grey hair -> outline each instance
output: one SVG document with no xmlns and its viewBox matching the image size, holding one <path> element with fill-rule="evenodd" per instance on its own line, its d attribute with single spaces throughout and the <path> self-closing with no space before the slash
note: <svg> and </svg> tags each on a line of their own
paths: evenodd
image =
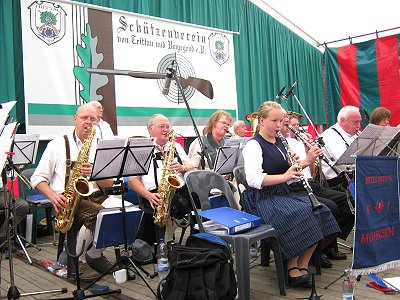
<svg viewBox="0 0 400 300">
<path fill-rule="evenodd" d="M 244 124 L 246 123 L 242 120 L 236 120 L 233 124 L 233 129 L 234 131 L 241 125 L 239 124 Z"/>
<path fill-rule="evenodd" d="M 165 117 L 166 119 L 166 116 L 162 114 L 156 114 L 152 115 L 148 122 L 147 127 L 149 131 L 150 129 L 150 128 L 153 124 L 153 120 L 157 117 Z"/>
</svg>

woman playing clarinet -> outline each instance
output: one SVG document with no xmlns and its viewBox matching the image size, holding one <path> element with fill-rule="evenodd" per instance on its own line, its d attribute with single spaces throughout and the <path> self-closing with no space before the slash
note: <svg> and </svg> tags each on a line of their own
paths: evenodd
<svg viewBox="0 0 400 300">
<path fill-rule="evenodd" d="M 286 113 L 279 103 L 268 101 L 262 104 L 258 111 L 260 130 L 246 145 L 243 151 L 246 179 L 250 188 L 243 192 L 243 205 L 245 210 L 260 217 L 264 223 L 272 225 L 276 230 L 281 249 L 283 259 L 288 261 L 288 276 L 290 285 L 294 287 L 310 287 L 310 277 L 308 273 L 308 264 L 317 244 L 326 237 L 339 233 L 340 229 L 329 209 L 323 204 L 310 202 L 311 197 L 298 194 L 290 193 L 289 184 L 294 183 L 306 184 L 301 180 L 306 180 L 300 170 L 313 163 L 317 156 L 321 154 L 319 149 L 312 149 L 305 160 L 297 162 L 295 155 L 290 151 L 292 157 L 288 158 L 288 151 L 277 136 L 277 132 L 282 128 Z"/>
</svg>

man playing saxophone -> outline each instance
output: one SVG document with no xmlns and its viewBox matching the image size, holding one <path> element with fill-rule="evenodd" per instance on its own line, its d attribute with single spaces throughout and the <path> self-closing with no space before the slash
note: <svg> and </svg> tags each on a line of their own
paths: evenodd
<svg viewBox="0 0 400 300">
<path fill-rule="evenodd" d="M 87 104 L 79 107 L 74 117 L 74 131 L 66 136 L 57 138 L 49 142 L 35 171 L 31 178 L 32 187 L 36 189 L 48 199 L 51 201 L 57 214 L 65 209 L 67 200 L 64 191 L 69 182 L 68 178 L 74 176 L 73 171 L 80 172 L 82 176 L 90 176 L 95 153 L 97 141 L 94 140 L 89 146 L 86 141 L 91 133 L 93 127 L 97 122 L 97 114 L 96 109 L 92 106 Z M 79 226 L 83 225 L 78 233 L 76 253 L 79 253 L 84 239 L 87 247 L 93 240 L 93 231 L 99 210 L 104 207 L 118 207 L 122 205 L 121 200 L 114 197 L 109 197 L 103 192 L 103 188 L 110 187 L 114 184 L 112 179 L 107 179 L 93 182 L 93 193 L 81 199 L 74 217 L 74 223 Z M 90 281 L 101 275 L 92 268 L 103 272 L 109 269 L 112 265 L 102 253 L 102 249 L 97 249 L 93 246 L 79 258 L 80 261 L 79 270 L 81 274 L 81 279 Z M 75 170 L 73 166 L 82 150 L 86 146 L 90 147 L 88 154 L 87 160 L 78 162 L 81 166 L 80 170 Z"/>
<path fill-rule="evenodd" d="M 147 175 L 137 176 L 131 176 L 129 179 L 129 186 L 141 197 L 142 201 L 141 205 L 145 212 L 143 216 L 138 235 L 138 238 L 142 239 L 151 245 L 158 241 L 158 237 L 155 230 L 152 210 L 161 205 L 163 200 L 162 197 L 157 189 L 164 178 L 163 177 L 164 157 L 169 149 L 171 142 L 169 141 L 171 130 L 168 118 L 161 114 L 155 114 L 150 119 L 147 126 L 150 136 L 155 138 L 154 158 L 151 164 Z M 193 170 L 194 168 L 183 148 L 178 142 L 174 142 L 175 152 L 174 159 L 169 162 L 169 173 L 176 175 L 181 178 L 183 184 L 183 174 L 188 171 Z M 165 228 L 165 241 L 167 242 L 172 240 L 173 229 L 172 222 L 168 222 Z M 179 194 L 187 200 L 189 200 L 186 187 L 175 190 L 175 194 Z"/>
</svg>

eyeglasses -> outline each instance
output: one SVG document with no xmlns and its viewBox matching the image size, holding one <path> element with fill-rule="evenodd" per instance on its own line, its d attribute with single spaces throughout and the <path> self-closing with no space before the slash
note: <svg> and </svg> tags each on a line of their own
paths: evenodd
<svg viewBox="0 0 400 300">
<path fill-rule="evenodd" d="M 85 122 L 89 121 L 93 123 L 97 122 L 97 118 L 86 116 L 78 116 L 80 119 L 81 120 L 84 122 Z"/>
<path fill-rule="evenodd" d="M 152 126 L 156 127 L 161 130 L 168 129 L 170 128 L 170 125 L 168 124 L 163 124 L 161 125 L 154 125 Z"/>
<path fill-rule="evenodd" d="M 218 122 L 222 123 L 224 125 L 229 127 L 230 125 L 230 123 L 218 120 Z"/>
</svg>

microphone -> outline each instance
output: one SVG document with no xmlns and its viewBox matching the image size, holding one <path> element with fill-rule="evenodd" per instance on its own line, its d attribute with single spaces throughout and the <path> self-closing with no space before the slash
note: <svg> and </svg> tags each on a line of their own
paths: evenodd
<svg viewBox="0 0 400 300">
<path fill-rule="evenodd" d="M 161 92 L 162 92 L 163 95 L 168 95 L 172 79 L 172 78 L 174 71 L 173 64 L 174 66 L 174 61 L 173 61 L 171 66 L 167 68 L 166 78 L 165 79 L 163 87 Z"/>
<path fill-rule="evenodd" d="M 285 85 L 279 92 L 276 96 L 276 99 L 278 99 L 282 96 L 283 92 L 286 87 Z"/>
<path fill-rule="evenodd" d="M 288 98 L 292 93 L 293 89 L 297 86 L 298 81 L 297 79 L 294 83 L 284 96 L 281 97 L 285 100 L 287 100 Z"/>
</svg>

